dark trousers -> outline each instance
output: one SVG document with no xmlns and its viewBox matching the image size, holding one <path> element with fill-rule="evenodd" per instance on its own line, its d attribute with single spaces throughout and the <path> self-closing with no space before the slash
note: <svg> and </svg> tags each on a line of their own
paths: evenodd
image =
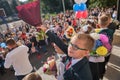
<svg viewBox="0 0 120 80">
<path fill-rule="evenodd" d="M 17 80 L 21 80 L 27 75 L 19 75 L 21 76 L 16 76 L 17 78 Z"/>
<path fill-rule="evenodd" d="M 102 79 L 103 79 L 103 77 L 105 73 L 106 69 L 105 71 L 105 62 L 101 62 L 97 63 L 99 64 L 99 78 Z"/>
<path fill-rule="evenodd" d="M 0 59 L 0 74 L 3 75 L 5 74 L 4 62 L 4 60 Z"/>
<path fill-rule="evenodd" d="M 47 51 L 46 44 L 45 40 L 39 40 L 39 47 L 41 47 L 41 51 L 44 53 Z"/>
<path fill-rule="evenodd" d="M 110 57 L 110 55 L 106 57 L 105 56 L 105 61 L 103 62 L 99 62 L 99 76 L 102 80 L 103 78 L 103 77 L 106 71 L 105 67 L 109 61 Z"/>
<path fill-rule="evenodd" d="M 93 79 L 94 80 L 99 80 L 99 67 L 98 63 L 89 62 L 92 75 Z"/>
</svg>

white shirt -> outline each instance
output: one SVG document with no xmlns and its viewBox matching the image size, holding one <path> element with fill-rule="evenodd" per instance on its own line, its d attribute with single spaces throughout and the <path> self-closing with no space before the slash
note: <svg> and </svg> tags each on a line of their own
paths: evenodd
<svg viewBox="0 0 120 80">
<path fill-rule="evenodd" d="M 89 62 L 97 63 L 100 62 L 104 62 L 105 61 L 105 57 L 101 56 L 97 57 L 90 56 L 89 58 Z"/>
<path fill-rule="evenodd" d="M 64 57 L 67 55 L 63 54 L 58 54 L 60 53 L 57 54 L 59 58 L 56 62 L 57 70 L 57 78 L 56 76 L 57 80 L 64 80 L 63 76 L 65 67 L 64 63 L 61 61 L 63 56 Z"/>
<path fill-rule="evenodd" d="M 16 76 L 21 75 L 25 75 L 29 73 L 33 70 L 32 65 L 31 66 L 28 56 L 30 55 L 26 52 L 28 52 L 28 47 L 23 45 L 22 45 L 18 47 L 9 52 L 6 56 L 4 66 L 5 68 L 9 68 L 9 67 L 13 66 L 13 67 L 15 71 L 15 75 L 18 75 Z"/>
<path fill-rule="evenodd" d="M 82 58 L 78 59 L 74 59 L 72 58 L 71 66 L 75 65 L 78 61 L 82 60 Z"/>
</svg>

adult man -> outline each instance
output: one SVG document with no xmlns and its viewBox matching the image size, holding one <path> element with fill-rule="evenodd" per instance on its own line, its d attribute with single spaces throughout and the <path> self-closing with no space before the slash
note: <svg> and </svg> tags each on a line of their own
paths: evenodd
<svg viewBox="0 0 120 80">
<path fill-rule="evenodd" d="M 15 71 L 15 76 L 16 76 L 18 80 L 22 80 L 22 79 L 26 74 L 30 73 L 33 69 L 31 63 L 30 65 L 29 57 L 28 59 L 29 54 L 27 53 L 29 49 L 28 48 L 28 47 L 24 45 L 18 46 L 14 40 L 12 39 L 8 39 L 10 40 L 6 40 L 8 41 L 6 42 L 8 47 L 11 51 L 6 55 L 5 62 L 4 64 L 5 68 L 10 68 L 12 65 Z"/>
</svg>

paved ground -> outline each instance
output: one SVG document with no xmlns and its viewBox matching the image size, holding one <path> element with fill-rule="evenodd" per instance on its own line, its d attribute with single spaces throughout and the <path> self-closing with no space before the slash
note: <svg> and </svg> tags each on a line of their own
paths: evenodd
<svg viewBox="0 0 120 80">
<path fill-rule="evenodd" d="M 29 58 L 30 58 L 30 61 L 33 67 L 36 69 L 39 69 L 43 64 L 46 61 L 46 59 L 48 56 L 50 56 L 50 55 L 54 55 L 54 53 L 53 50 L 51 46 L 47 46 L 48 49 L 48 52 L 47 53 L 39 53 L 39 54 L 38 53 L 30 54 Z M 16 78 L 14 77 L 14 71 L 10 69 L 7 69 L 5 74 L 3 75 L 2 76 L 0 75 L 0 80 L 15 80 Z M 22 57 L 22 56 L 21 57 Z M 21 58 L 22 59 L 22 58 Z M 53 79 L 52 80 L 53 80 Z"/>
<path fill-rule="evenodd" d="M 108 64 L 107 69 L 105 76 L 103 80 L 120 80 L 120 42 L 119 42 L 113 45 L 113 47 L 112 54 L 110 58 L 110 60 Z M 51 55 L 55 55 L 54 54 L 53 50 L 51 46 L 47 46 L 48 52 L 47 53 L 43 53 L 37 54 L 38 53 L 32 54 L 30 54 L 30 60 L 32 65 L 37 69 L 41 68 L 41 66 L 42 66 L 47 57 Z M 2 77 L 0 74 L 0 80 L 15 80 L 16 78 L 14 76 L 14 71 L 9 69 L 7 70 L 6 71 L 6 75 L 5 73 Z M 55 80 L 54 76 L 51 76 L 45 75 L 41 72 L 40 71 L 41 77 L 42 75 L 43 80 Z M 41 69 L 39 70 L 43 71 Z"/>
<path fill-rule="evenodd" d="M 107 71 L 105 76 L 107 79 L 105 80 L 120 80 L 120 43 L 118 46 L 114 45 L 113 48 L 111 57 L 109 62 L 108 65 Z"/>
</svg>

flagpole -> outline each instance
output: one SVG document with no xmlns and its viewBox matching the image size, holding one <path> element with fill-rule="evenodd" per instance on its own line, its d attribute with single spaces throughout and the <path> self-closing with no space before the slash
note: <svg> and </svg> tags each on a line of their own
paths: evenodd
<svg viewBox="0 0 120 80">
<path fill-rule="evenodd" d="M 63 10 L 64 14 L 65 12 L 65 5 L 64 0 L 62 0 Z"/>
<path fill-rule="evenodd" d="M 119 11 L 120 7 L 120 0 L 117 0 L 117 20 L 120 21 L 120 14 L 119 16 L 120 13 L 120 9 Z"/>
</svg>

